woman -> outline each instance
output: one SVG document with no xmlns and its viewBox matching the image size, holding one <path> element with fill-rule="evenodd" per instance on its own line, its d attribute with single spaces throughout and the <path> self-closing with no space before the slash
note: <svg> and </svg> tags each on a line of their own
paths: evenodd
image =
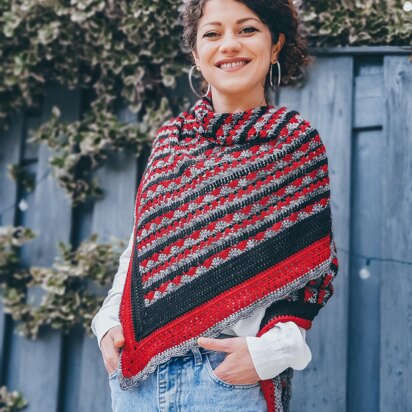
<svg viewBox="0 0 412 412">
<path fill-rule="evenodd" d="M 326 151 L 316 130 L 296 112 L 268 105 L 268 90 L 274 83 L 274 66 L 277 65 L 277 80 L 285 84 L 307 63 L 303 41 L 297 32 L 296 11 L 288 0 L 188 0 L 183 8 L 184 40 L 204 78 L 203 93 L 191 109 L 168 121 L 159 129 L 136 197 L 134 229 L 128 247 L 121 257 L 119 269 L 109 294 L 92 323 L 109 377 L 114 411 L 268 411 L 287 411 L 290 399 L 293 369 L 304 369 L 312 357 L 304 337 L 314 318 L 333 293 L 332 281 L 337 274 L 338 264 L 332 230 Z"/>
</svg>

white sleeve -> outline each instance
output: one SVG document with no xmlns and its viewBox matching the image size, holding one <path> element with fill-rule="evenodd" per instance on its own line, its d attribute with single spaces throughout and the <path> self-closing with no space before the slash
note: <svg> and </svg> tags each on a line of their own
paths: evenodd
<svg viewBox="0 0 412 412">
<path fill-rule="evenodd" d="M 133 230 L 127 247 L 121 255 L 119 259 L 119 266 L 111 287 L 99 311 L 92 320 L 91 325 L 92 331 L 97 338 L 99 349 L 101 344 L 101 340 L 108 330 L 116 326 L 121 325 L 119 318 L 119 310 L 122 296 L 133 245 L 134 230 Z"/>
<path fill-rule="evenodd" d="M 306 342 L 306 330 L 291 321 L 286 322 L 278 322 L 275 326 L 260 337 L 253 337 L 247 336 L 246 339 L 251 357 L 260 380 L 271 379 L 281 373 L 289 367 L 298 370 L 304 369 L 312 359 L 312 354 L 310 349 Z"/>
</svg>

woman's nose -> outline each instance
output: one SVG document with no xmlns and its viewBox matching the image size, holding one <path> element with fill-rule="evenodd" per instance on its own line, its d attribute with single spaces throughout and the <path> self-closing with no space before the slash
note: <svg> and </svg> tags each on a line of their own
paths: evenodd
<svg viewBox="0 0 412 412">
<path fill-rule="evenodd" d="M 224 36 L 223 35 L 222 41 L 220 45 L 220 51 L 222 52 L 226 51 L 226 52 L 234 50 L 238 50 L 241 48 L 241 44 L 239 40 L 236 36 L 235 34 L 228 34 Z"/>
</svg>

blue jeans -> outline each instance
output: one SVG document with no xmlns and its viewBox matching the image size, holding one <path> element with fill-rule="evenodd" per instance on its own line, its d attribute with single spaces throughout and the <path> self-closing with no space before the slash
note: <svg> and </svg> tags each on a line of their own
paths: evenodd
<svg viewBox="0 0 412 412">
<path fill-rule="evenodd" d="M 213 351 L 199 347 L 195 347 L 185 355 L 175 356 L 168 361 L 158 366 L 156 370 L 136 386 L 125 391 L 120 388 L 117 377 L 118 369 L 108 376 L 111 392 L 113 412 L 209 412 L 213 411 L 226 412 L 267 412 L 267 405 L 260 387 L 259 383 L 238 385 L 230 384 L 221 380 L 215 375 L 213 370 L 224 360 L 226 353 Z M 234 336 L 220 334 L 219 338 Z"/>
</svg>

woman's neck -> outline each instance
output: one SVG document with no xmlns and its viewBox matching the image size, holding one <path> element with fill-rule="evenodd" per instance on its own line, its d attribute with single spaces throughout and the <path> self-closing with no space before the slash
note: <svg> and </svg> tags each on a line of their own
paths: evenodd
<svg viewBox="0 0 412 412">
<path fill-rule="evenodd" d="M 257 107 L 262 106 L 266 106 L 265 96 L 261 93 L 252 96 L 249 94 L 243 94 L 243 96 L 229 96 L 220 94 L 216 91 L 212 91 L 212 100 L 213 110 L 218 113 L 233 113 L 240 112 Z"/>
</svg>

